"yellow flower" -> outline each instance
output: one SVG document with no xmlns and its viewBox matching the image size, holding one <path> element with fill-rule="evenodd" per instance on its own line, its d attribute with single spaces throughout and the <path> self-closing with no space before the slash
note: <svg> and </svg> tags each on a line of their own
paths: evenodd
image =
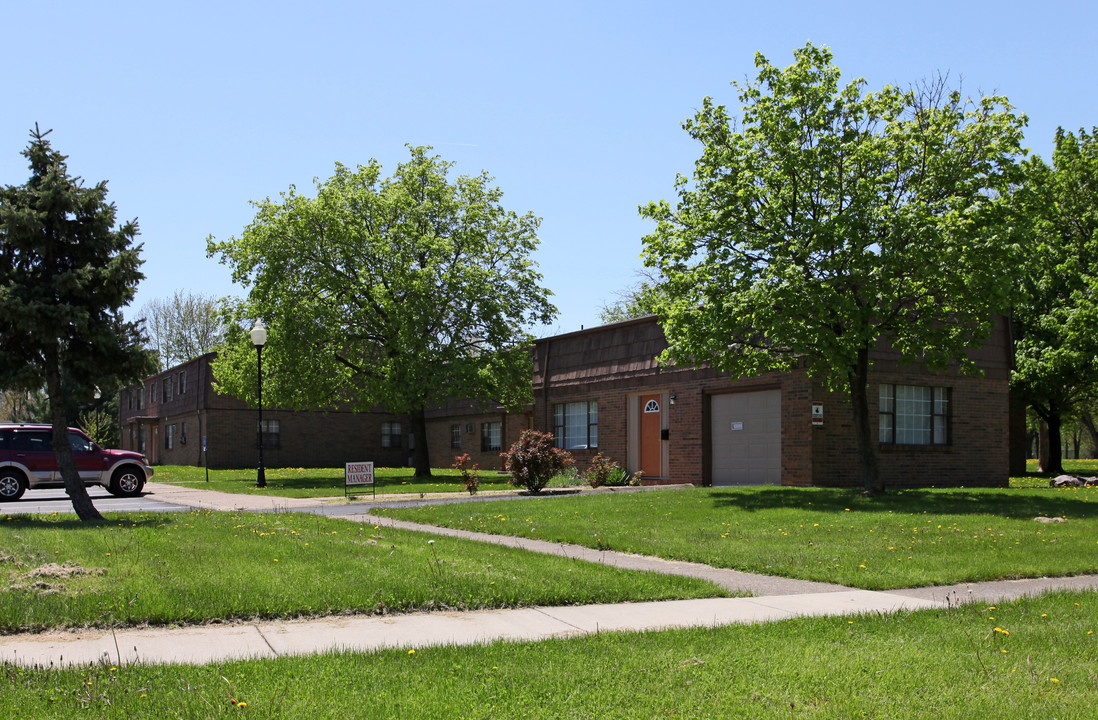
<svg viewBox="0 0 1098 720">
<path fill-rule="evenodd" d="M 414 649 L 410 649 L 408 652 L 409 655 L 415 654 L 416 651 Z"/>
<path fill-rule="evenodd" d="M 1055 678 L 1050 678 L 1050 682 L 1057 683 L 1061 682 L 1058 680 L 1060 679 Z"/>
</svg>

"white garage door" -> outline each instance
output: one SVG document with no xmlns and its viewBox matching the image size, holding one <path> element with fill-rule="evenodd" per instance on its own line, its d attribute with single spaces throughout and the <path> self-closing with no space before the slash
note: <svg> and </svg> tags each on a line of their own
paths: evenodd
<svg viewBox="0 0 1098 720">
<path fill-rule="evenodd" d="M 780 389 L 711 396 L 712 481 L 714 486 L 764 484 L 781 484 L 781 394 Z"/>
</svg>

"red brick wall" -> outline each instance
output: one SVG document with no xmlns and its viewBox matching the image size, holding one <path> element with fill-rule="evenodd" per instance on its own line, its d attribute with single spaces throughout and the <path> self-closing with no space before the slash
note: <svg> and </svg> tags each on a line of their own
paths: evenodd
<svg viewBox="0 0 1098 720">
<path fill-rule="evenodd" d="M 592 399 L 599 402 L 599 449 L 573 452 L 581 469 L 597 451 L 628 467 L 629 447 L 627 398 L 636 393 L 660 391 L 677 396 L 674 404 L 666 408 L 670 441 L 664 444 L 669 470 L 662 482 L 710 483 L 710 449 L 709 405 L 712 394 L 780 388 L 781 392 L 783 485 L 861 486 L 862 482 L 855 445 L 850 405 L 842 396 L 827 392 L 801 369 L 738 380 L 709 368 L 662 368 L 653 360 L 666 344 L 652 317 L 539 340 L 534 347 L 534 427 L 552 432 L 554 404 Z M 985 377 L 966 376 L 953 371 L 935 374 L 915 365 L 897 363 L 897 356 L 886 348 L 875 354 L 869 389 L 870 423 L 876 439 L 878 389 L 881 383 L 951 387 L 951 444 L 944 446 L 910 446 L 878 445 L 879 469 L 887 486 L 1002 486 L 1008 482 L 1008 415 L 1007 380 L 1009 373 L 1007 339 L 1001 322 L 989 342 L 971 355 L 985 372 Z M 812 426 L 811 408 L 814 401 L 824 403 L 824 425 Z"/>
</svg>

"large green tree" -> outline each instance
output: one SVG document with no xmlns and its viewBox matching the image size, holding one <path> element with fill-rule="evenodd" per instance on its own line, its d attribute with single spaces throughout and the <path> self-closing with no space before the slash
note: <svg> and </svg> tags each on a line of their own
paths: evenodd
<svg viewBox="0 0 1098 720">
<path fill-rule="evenodd" d="M 305 197 L 292 188 L 279 199 L 260 202 L 255 220 L 240 235 L 223 242 L 209 241 L 208 252 L 232 268 L 235 281 L 251 288 L 247 297 L 232 309 L 236 321 L 214 367 L 220 388 L 245 399 L 256 399 L 256 353 L 245 335 L 251 319 L 260 317 L 269 328 L 269 340 L 263 352 L 263 397 L 272 404 L 296 408 L 347 406 L 363 411 L 379 407 L 411 415 L 416 440 L 414 454 L 416 475 L 430 475 L 424 409 L 453 397 L 484 399 L 513 408 L 529 400 L 531 364 L 527 326 L 549 322 L 556 313 L 530 255 L 537 246 L 538 218 L 504 210 L 501 193 L 485 174 L 447 178 L 452 164 L 429 154 L 429 148 L 415 147 L 390 177 L 383 179 L 377 160 L 353 170 L 337 163 L 334 176 L 316 186 L 317 197 Z"/>
<path fill-rule="evenodd" d="M 69 176 L 64 156 L 54 150 L 37 125 L 23 154 L 29 161 L 31 177 L 24 185 L 0 187 L 0 387 L 32 391 L 44 387 L 49 400 L 54 449 L 65 488 L 79 517 L 84 520 L 102 519 L 79 479 L 66 429 L 74 419 L 69 409 L 72 402 L 92 403 L 97 388 L 112 388 L 140 377 L 150 369 L 140 325 L 124 321 L 122 310 L 132 299 L 141 275 L 136 220 L 115 227 L 116 208 L 106 200 L 106 182 L 85 188 L 80 178 Z"/>
<path fill-rule="evenodd" d="M 1026 257 L 1020 295 L 1013 313 L 1017 365 L 1012 375 L 1012 387 L 1047 425 L 1047 437 L 1042 437 L 1041 468 L 1044 472 L 1063 473 L 1061 427 L 1063 420 L 1073 415 L 1078 403 L 1093 398 L 1098 390 L 1098 141 L 1096 128 L 1089 134 L 1081 129 L 1078 135 L 1059 129 L 1056 134 L 1051 168 L 1038 156 L 1024 163 L 1025 181 L 1015 198 L 1019 216 L 1032 221 L 1032 232 L 1036 241 Z"/>
<path fill-rule="evenodd" d="M 1004 221 L 1003 197 L 1015 179 L 1024 122 L 1000 96 L 970 99 L 940 78 L 905 91 L 892 87 L 866 93 L 862 78 L 839 86 L 840 73 L 827 49 L 808 45 L 794 52 L 795 62 L 783 70 L 756 54 L 757 79 L 737 85 L 743 113 L 738 123 L 709 98 L 683 128 L 703 146 L 692 177 L 676 179 L 677 203 L 657 202 L 641 208 L 642 215 L 658 223 L 655 232 L 644 239 L 646 263 L 660 271 L 668 299 L 660 310 L 669 343 L 666 360 L 704 363 L 742 375 L 789 368 L 798 359 L 829 388 L 850 396 L 859 459 L 867 492 L 882 491 L 868 390 L 871 351 L 884 339 L 905 358 L 938 370 L 954 363 L 973 369 L 964 351 L 988 335 L 996 313 L 1005 310 L 1018 250 Z"/>
</svg>

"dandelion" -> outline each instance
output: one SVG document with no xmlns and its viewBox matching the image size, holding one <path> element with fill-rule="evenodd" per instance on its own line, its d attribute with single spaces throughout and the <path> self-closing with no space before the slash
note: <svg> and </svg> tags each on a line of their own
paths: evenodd
<svg viewBox="0 0 1098 720">
<path fill-rule="evenodd" d="M 1050 682 L 1054 683 L 1058 683 L 1060 682 L 1058 678 L 1050 678 Z"/>
<path fill-rule="evenodd" d="M 415 649 L 410 649 L 408 652 L 409 655 L 412 655 L 416 653 Z"/>
</svg>

